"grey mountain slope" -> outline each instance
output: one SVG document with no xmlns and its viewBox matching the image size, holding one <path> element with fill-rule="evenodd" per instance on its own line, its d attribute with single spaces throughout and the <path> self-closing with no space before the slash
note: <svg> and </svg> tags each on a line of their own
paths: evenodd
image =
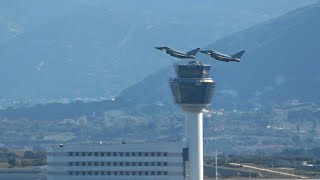
<svg viewBox="0 0 320 180">
<path fill-rule="evenodd" d="M 320 64 L 318 56 L 319 55 L 320 39 L 319 33 L 320 31 L 320 3 L 310 6 L 298 9 L 281 17 L 253 27 L 218 41 L 204 48 L 205 49 L 214 49 L 231 54 L 242 49 L 247 50 L 240 63 L 227 63 L 215 61 L 203 55 L 198 56 L 202 60 L 213 65 L 212 75 L 217 83 L 215 102 L 216 106 L 237 106 L 250 102 L 266 102 L 279 101 L 291 99 L 300 99 L 306 101 L 319 101 L 320 81 L 320 73 L 318 68 Z M 138 100 L 149 96 L 148 102 L 154 101 L 171 102 L 170 92 L 168 81 L 163 78 L 158 83 L 153 79 L 160 79 L 156 76 L 174 77 L 173 73 L 169 73 L 160 72 L 148 78 L 139 84 L 144 86 L 144 90 L 139 92 L 136 88 L 141 88 L 138 84 L 126 90 L 120 97 L 124 97 L 130 99 L 133 97 Z M 166 70 L 168 72 L 174 67 L 170 67 Z M 147 87 L 150 83 L 150 88 Z M 156 83 L 159 86 L 155 87 Z"/>
<path fill-rule="evenodd" d="M 230 52 L 239 49 L 246 49 L 247 53 L 240 64 L 229 64 L 215 63 L 214 65 L 216 78 L 222 89 L 234 89 L 239 91 L 239 95 L 245 98 L 264 96 L 276 99 L 300 98 L 308 101 L 320 98 L 317 92 L 320 88 L 320 75 L 317 67 L 320 63 L 317 58 L 320 44 L 320 37 L 318 33 L 320 30 L 320 22 L 316 20 L 320 17 L 320 2 L 318 4 L 296 10 L 278 19 L 255 27 L 217 42 L 213 45 L 209 45 L 208 48 L 219 48 L 219 50 Z"/>
<path fill-rule="evenodd" d="M 53 1 L 47 0 L 30 0 L 26 1 L 16 0 L 2 0 L 0 3 L 0 44 L 4 43 L 26 33 L 42 27 L 43 25 L 47 24 L 55 19 L 59 18 L 64 17 L 73 12 L 75 12 L 84 7 L 84 5 L 81 1 L 77 0 L 70 0 L 66 1 L 62 0 L 57 0 Z"/>
<path fill-rule="evenodd" d="M 62 20 L 58 23 L 49 24 L 45 29 L 45 33 L 40 31 L 33 32 L 21 37 L 13 42 L 11 42 L 1 49 L 1 55 L 2 63 L 6 65 L 1 67 L 2 73 L 8 75 L 1 80 L 7 87 L 3 93 L 7 95 L 20 93 L 24 96 L 28 95 L 32 97 L 40 96 L 44 94 L 48 96 L 58 96 L 67 91 L 66 95 L 77 96 L 78 90 L 90 94 L 90 91 L 98 91 L 105 88 L 106 84 L 100 83 L 101 86 L 94 86 L 97 88 L 88 88 L 97 82 L 102 82 L 107 73 L 104 73 L 105 68 L 111 70 L 109 77 L 116 75 L 115 71 L 120 71 L 121 62 L 117 63 L 117 59 L 112 57 L 107 58 L 110 64 L 100 63 L 106 59 L 104 51 L 117 51 L 113 46 L 103 44 L 103 40 L 106 39 L 113 41 L 123 33 L 127 25 L 123 23 L 112 21 L 108 21 L 103 14 L 104 12 L 96 10 L 95 15 L 91 15 L 85 11 L 80 12 L 86 15 L 81 20 L 70 16 Z M 109 26 L 114 26 L 124 30 L 116 34 L 96 34 L 97 28 L 100 31 L 107 31 Z M 107 20 L 104 27 L 99 24 Z M 54 26 L 60 24 L 60 29 Z M 79 53 L 81 52 L 91 52 L 89 53 Z M 22 93 L 21 89 L 26 89 Z M 54 88 L 54 92 L 49 90 Z M 90 26 L 85 25 L 90 23 Z M 70 81 L 63 81 L 67 79 Z"/>
<path fill-rule="evenodd" d="M 171 68 L 164 68 L 155 73 L 152 74 L 146 77 L 146 78 L 130 87 L 123 90 L 117 98 L 117 101 L 124 102 L 129 105 L 142 104 L 150 104 L 159 102 L 167 104 L 171 102 L 171 95 L 168 82 L 171 76 L 172 78 L 174 73 L 173 68 L 169 67 Z"/>
</svg>

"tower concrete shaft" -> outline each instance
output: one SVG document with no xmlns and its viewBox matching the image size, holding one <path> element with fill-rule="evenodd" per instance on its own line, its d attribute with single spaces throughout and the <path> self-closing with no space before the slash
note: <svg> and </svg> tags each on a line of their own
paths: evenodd
<svg viewBox="0 0 320 180">
<path fill-rule="evenodd" d="M 187 64 L 175 65 L 176 73 L 178 77 L 170 80 L 171 87 L 176 103 L 181 106 L 186 113 L 185 128 L 185 134 L 188 151 L 187 175 L 188 179 L 193 180 L 203 180 L 203 116 L 202 111 L 211 101 L 212 96 L 215 83 L 209 76 L 211 66 L 202 64 L 202 63 L 195 61 L 191 61 Z"/>
<path fill-rule="evenodd" d="M 195 180 L 203 180 L 203 116 L 202 112 L 186 112 L 185 127 L 185 129 L 186 143 L 189 150 L 189 156 L 188 171 L 189 169 L 188 175 L 188 179 Z"/>
</svg>

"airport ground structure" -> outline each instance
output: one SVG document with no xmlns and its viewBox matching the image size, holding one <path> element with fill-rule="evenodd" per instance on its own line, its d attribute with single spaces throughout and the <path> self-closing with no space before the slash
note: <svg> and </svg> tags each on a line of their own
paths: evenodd
<svg viewBox="0 0 320 180">
<path fill-rule="evenodd" d="M 156 143 L 134 144 L 121 143 L 115 144 L 95 143 L 97 144 L 66 144 L 54 145 L 48 148 L 47 160 L 48 164 L 47 171 L 47 180 L 71 180 L 75 179 L 80 180 L 90 180 L 107 179 L 122 180 L 137 179 L 142 180 L 146 179 L 159 180 L 177 180 L 181 179 L 194 180 L 202 180 L 204 176 L 203 165 L 203 110 L 211 101 L 215 83 L 209 76 L 211 66 L 202 63 L 198 61 L 186 61 L 186 62 L 174 65 L 177 77 L 170 80 L 170 85 L 175 101 L 185 112 L 185 141 L 175 142 Z"/>
<path fill-rule="evenodd" d="M 202 112 L 205 107 L 210 104 L 214 89 L 215 83 L 209 75 L 211 66 L 202 63 L 198 61 L 190 61 L 186 63 L 175 64 L 175 68 L 177 77 L 170 80 L 171 87 L 174 98 L 176 103 L 180 106 L 185 113 L 186 117 L 185 120 L 185 127 L 186 149 L 188 150 L 188 154 L 186 175 L 186 179 L 191 180 L 202 180 L 204 175 L 203 164 L 203 114 Z"/>
<path fill-rule="evenodd" d="M 184 175 L 185 173 L 184 151 L 185 143 L 181 142 L 167 142 L 165 143 L 151 143 L 141 144 L 143 143 L 131 144 L 120 143 L 114 144 L 108 144 L 102 143 L 90 144 L 86 143 L 82 144 L 74 144 L 54 145 L 48 148 L 48 152 L 47 159 L 48 163 L 47 172 L 47 180 L 82 180 L 98 180 L 102 179 L 119 180 L 125 180 L 135 179 L 144 180 L 148 179 L 161 180 L 174 180 L 185 179 Z"/>
</svg>

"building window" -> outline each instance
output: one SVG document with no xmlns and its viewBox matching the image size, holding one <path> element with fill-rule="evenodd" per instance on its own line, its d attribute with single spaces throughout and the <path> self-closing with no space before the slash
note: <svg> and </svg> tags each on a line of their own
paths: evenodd
<svg viewBox="0 0 320 180">
<path fill-rule="evenodd" d="M 104 156 L 104 153 L 102 152 L 101 151 L 100 156 Z"/>
<path fill-rule="evenodd" d="M 97 162 L 94 163 L 95 166 L 99 166 L 99 163 Z"/>
<path fill-rule="evenodd" d="M 153 171 L 152 170 L 151 175 L 155 175 L 155 172 Z"/>
<path fill-rule="evenodd" d="M 83 165 L 81 166 L 85 166 L 86 163 L 84 162 L 80 163 Z"/>
<path fill-rule="evenodd" d="M 158 157 L 162 155 L 161 154 L 159 151 L 157 154 Z"/>
<path fill-rule="evenodd" d="M 114 151 L 113 156 L 117 156 L 117 153 L 115 152 Z"/>
<path fill-rule="evenodd" d="M 144 153 L 147 158 L 148 154 L 147 151 L 146 153 Z"/>
<path fill-rule="evenodd" d="M 81 156 L 85 156 L 86 155 L 84 151 L 83 153 L 82 151 Z"/>
<path fill-rule="evenodd" d="M 127 152 L 126 155 L 128 157 L 131 155 Z"/>
<path fill-rule="evenodd" d="M 151 155 L 152 156 L 156 155 L 152 152 Z"/>
<path fill-rule="evenodd" d="M 144 172 L 145 175 L 149 175 L 149 172 L 145 171 L 147 172 Z"/>
<path fill-rule="evenodd" d="M 76 170 L 75 175 L 79 175 L 79 171 L 77 171 Z"/>
<path fill-rule="evenodd" d="M 73 162 L 69 162 L 69 166 L 73 166 Z"/>
<path fill-rule="evenodd" d="M 136 153 L 134 152 L 133 151 L 132 156 L 136 156 Z"/>
<path fill-rule="evenodd" d="M 73 156 L 73 153 L 71 152 L 67 153 L 70 155 L 68 156 Z"/>
<path fill-rule="evenodd" d="M 142 156 L 142 153 L 140 152 L 139 151 L 138 156 Z"/>
<path fill-rule="evenodd" d="M 77 152 L 76 151 L 75 156 L 79 156 L 79 152 Z"/>
<path fill-rule="evenodd" d="M 117 162 L 113 162 L 113 166 L 117 166 Z"/>
<path fill-rule="evenodd" d="M 95 152 L 94 155 L 97 156 L 98 156 L 98 152 Z"/>
<path fill-rule="evenodd" d="M 107 162 L 107 166 L 111 166 L 111 162 Z"/>
<path fill-rule="evenodd" d="M 123 166 L 123 162 L 120 162 L 119 165 L 122 166 Z"/>
<path fill-rule="evenodd" d="M 88 156 L 92 156 L 92 153 L 90 152 L 89 151 Z"/>
<path fill-rule="evenodd" d="M 142 173 L 140 170 L 138 173 L 141 177 Z"/>
<path fill-rule="evenodd" d="M 136 175 L 136 172 L 132 172 L 132 175 Z"/>
<path fill-rule="evenodd" d="M 168 172 L 166 171 L 165 170 L 164 175 L 168 175 Z"/>
<path fill-rule="evenodd" d="M 92 172 L 90 171 L 88 171 L 88 175 L 92 175 Z"/>
<path fill-rule="evenodd" d="M 164 162 L 164 166 L 167 166 L 167 162 Z"/>
<path fill-rule="evenodd" d="M 82 175 L 86 175 L 86 172 L 84 171 L 82 171 Z"/>
<path fill-rule="evenodd" d="M 121 156 L 123 156 L 123 153 L 121 152 L 118 154 Z"/>
<path fill-rule="evenodd" d="M 162 154 L 165 156 L 167 156 L 168 155 L 166 151 L 165 153 Z"/>
<path fill-rule="evenodd" d="M 100 165 L 103 166 L 105 165 L 104 162 L 101 162 Z"/>
<path fill-rule="evenodd" d="M 144 166 L 149 166 L 149 163 L 147 162 L 143 163 L 146 165 Z"/>
<path fill-rule="evenodd" d="M 73 175 L 73 172 L 71 171 L 70 170 L 69 175 Z"/>
<path fill-rule="evenodd" d="M 158 170 L 157 175 L 161 175 L 161 172 L 159 171 Z"/>
<path fill-rule="evenodd" d="M 75 165 L 78 166 L 79 166 L 79 162 L 75 162 Z"/>
<path fill-rule="evenodd" d="M 95 175 L 98 175 L 99 174 L 98 171 L 95 171 Z"/>
<path fill-rule="evenodd" d="M 157 166 L 161 166 L 161 162 L 157 162 Z"/>
<path fill-rule="evenodd" d="M 136 162 L 132 162 L 132 166 L 136 166 Z"/>
<path fill-rule="evenodd" d="M 88 162 L 88 166 L 91 166 L 92 164 L 92 162 Z"/>
<path fill-rule="evenodd" d="M 130 166 L 130 163 L 128 162 L 126 162 L 126 166 Z"/>
<path fill-rule="evenodd" d="M 142 166 L 142 162 L 140 162 L 139 161 L 138 166 Z"/>
<path fill-rule="evenodd" d="M 153 162 L 150 163 L 152 167 L 153 166 L 156 164 Z"/>
<path fill-rule="evenodd" d="M 104 171 L 101 171 L 100 174 L 103 175 L 105 174 Z"/>
</svg>

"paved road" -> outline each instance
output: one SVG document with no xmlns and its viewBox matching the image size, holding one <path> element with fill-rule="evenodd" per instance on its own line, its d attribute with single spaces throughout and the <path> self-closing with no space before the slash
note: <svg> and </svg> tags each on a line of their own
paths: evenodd
<svg viewBox="0 0 320 180">
<path fill-rule="evenodd" d="M 297 175 L 283 172 L 273 170 L 262 168 L 257 167 L 248 165 L 241 164 L 235 163 L 228 163 L 231 165 L 236 166 L 240 166 L 246 168 L 252 169 L 260 171 L 264 171 L 265 172 L 277 174 L 281 175 L 288 176 L 295 178 L 304 179 L 308 179 L 308 177 L 304 176 Z"/>
</svg>

